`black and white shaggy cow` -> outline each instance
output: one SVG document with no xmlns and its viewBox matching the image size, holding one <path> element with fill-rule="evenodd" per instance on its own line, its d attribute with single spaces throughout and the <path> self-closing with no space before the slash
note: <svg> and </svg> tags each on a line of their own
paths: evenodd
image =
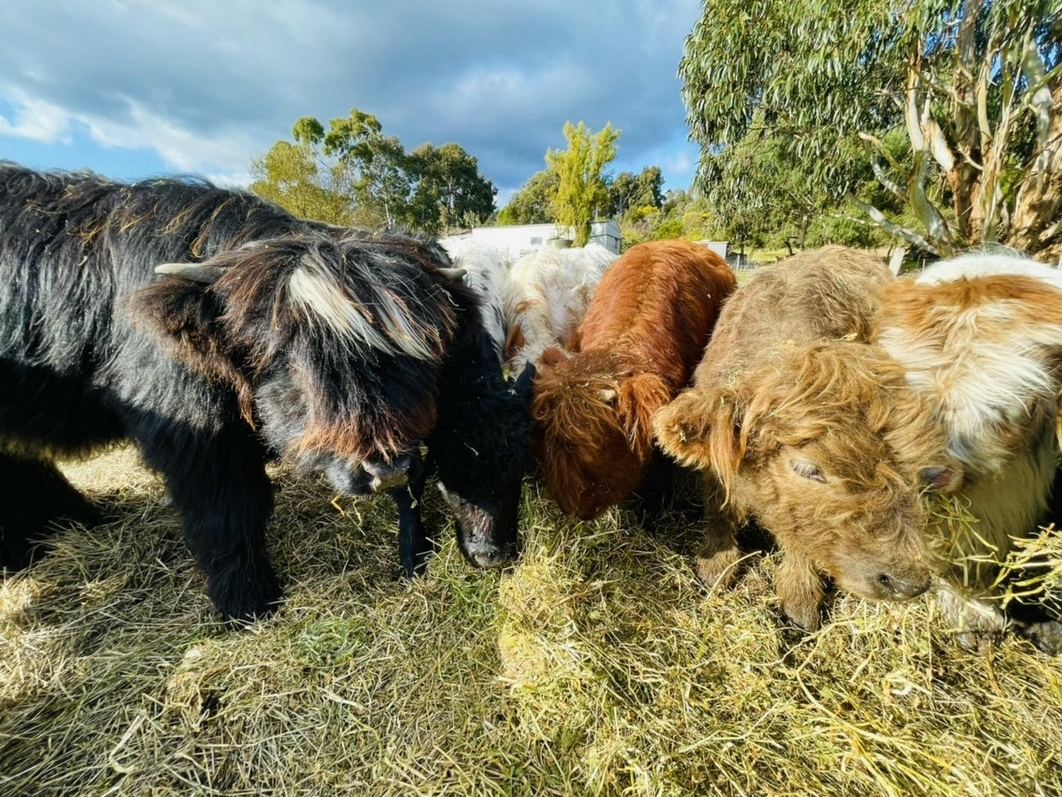
<svg viewBox="0 0 1062 797">
<path fill-rule="evenodd" d="M 184 523 L 186 541 L 207 579 L 207 592 L 224 617 L 242 620 L 267 613 L 282 594 L 264 545 L 273 492 L 264 467 L 268 458 L 279 457 L 325 474 L 337 489 L 350 494 L 385 488 L 399 503 L 403 565 L 409 573 L 421 566 L 430 546 L 417 514 L 416 499 L 427 473 L 420 461 L 420 444 L 427 443 L 430 463 L 454 505 L 463 551 L 474 563 L 493 564 L 516 546 L 516 511 L 529 427 L 526 398 L 504 380 L 471 292 L 451 273 L 445 252 L 431 242 L 399 234 L 378 235 L 300 220 L 251 195 L 190 181 L 156 180 L 127 185 L 86 174 L 40 173 L 0 163 L 0 472 L 20 474 L 0 509 L 0 568 L 22 567 L 55 517 L 88 518 L 91 509 L 54 467 L 53 456 L 84 454 L 114 441 L 132 439 L 148 465 L 161 473 Z"/>
<path fill-rule="evenodd" d="M 462 279 L 464 283 L 474 290 L 481 300 L 481 312 L 483 324 L 495 346 L 499 361 L 504 361 L 504 347 L 508 330 L 504 315 L 504 298 L 508 276 L 508 264 L 498 251 L 466 235 L 455 235 L 442 238 L 438 241 L 446 251 L 455 267 L 464 272 Z"/>
</svg>

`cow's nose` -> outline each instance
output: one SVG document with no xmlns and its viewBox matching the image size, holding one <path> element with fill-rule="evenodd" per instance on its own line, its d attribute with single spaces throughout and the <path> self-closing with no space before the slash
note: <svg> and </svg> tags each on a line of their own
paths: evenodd
<svg viewBox="0 0 1062 797">
<path fill-rule="evenodd" d="M 477 542 L 466 543 L 463 547 L 464 552 L 471 563 L 480 568 L 489 569 L 503 564 L 509 560 L 510 556 L 509 551 L 504 547 L 488 542 L 477 541 Z"/>
<path fill-rule="evenodd" d="M 924 593 L 929 587 L 931 583 L 930 576 L 915 578 L 902 578 L 890 573 L 881 573 L 877 580 L 883 593 L 888 597 L 902 600 L 911 599 Z"/>
</svg>

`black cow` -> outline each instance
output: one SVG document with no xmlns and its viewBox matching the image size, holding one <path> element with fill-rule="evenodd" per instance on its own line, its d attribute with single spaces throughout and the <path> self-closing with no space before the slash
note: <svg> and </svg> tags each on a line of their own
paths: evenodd
<svg viewBox="0 0 1062 797">
<path fill-rule="evenodd" d="M 275 456 L 324 473 L 342 493 L 387 490 L 399 502 L 402 564 L 409 574 L 421 568 L 430 545 L 415 508 L 425 478 L 436 474 L 452 502 L 465 555 L 476 564 L 495 564 L 516 548 L 516 510 L 529 433 L 525 388 L 505 381 L 483 330 L 476 297 L 449 271 L 446 254 L 430 240 L 396 233 L 376 234 L 298 219 L 252 195 L 190 180 L 162 179 L 124 185 L 88 174 L 40 173 L 0 162 L 0 475 L 18 473 L 0 509 L 0 567 L 21 568 L 57 516 L 91 521 L 91 508 L 61 476 L 51 460 L 58 455 L 80 455 L 117 440 L 132 439 L 148 465 L 161 473 L 184 522 L 186 542 L 206 575 L 208 595 L 225 617 L 243 620 L 267 613 L 282 593 L 265 548 L 265 527 L 272 508 L 272 490 L 263 465 Z M 421 463 L 420 444 L 428 445 L 428 464 Z"/>
</svg>

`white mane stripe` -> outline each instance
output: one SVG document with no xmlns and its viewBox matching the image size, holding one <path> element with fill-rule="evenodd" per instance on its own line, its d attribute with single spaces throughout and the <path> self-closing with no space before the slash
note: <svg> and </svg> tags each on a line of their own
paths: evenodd
<svg viewBox="0 0 1062 797">
<path fill-rule="evenodd" d="M 375 309 L 352 302 L 343 296 L 333 283 L 303 268 L 298 268 L 292 274 L 288 283 L 292 301 L 303 308 L 311 322 L 318 321 L 352 344 L 392 355 L 403 353 L 421 360 L 430 360 L 436 358 L 426 342 L 414 329 L 407 314 L 386 291 L 374 290 Z M 382 329 L 378 329 L 375 320 Z"/>
</svg>

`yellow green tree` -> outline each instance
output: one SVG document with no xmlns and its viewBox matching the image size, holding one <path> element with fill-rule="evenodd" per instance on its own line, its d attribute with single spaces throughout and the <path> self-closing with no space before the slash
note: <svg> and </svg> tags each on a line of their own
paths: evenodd
<svg viewBox="0 0 1062 797">
<path fill-rule="evenodd" d="M 557 188 L 552 200 L 554 222 L 574 229 L 574 246 L 584 246 L 589 240 L 592 222 L 598 213 L 607 213 L 611 204 L 605 167 L 616 157 L 616 143 L 622 133 L 608 125 L 596 133 L 589 131 L 581 120 L 576 126 L 569 121 L 562 128 L 569 147 L 565 150 L 548 150 L 546 155 L 547 171 L 555 173 L 557 180 Z"/>
<path fill-rule="evenodd" d="M 295 142 L 279 141 L 263 155 L 253 159 L 250 171 L 254 179 L 250 186 L 251 191 L 302 218 L 312 218 L 335 224 L 345 225 L 353 223 L 353 205 L 343 189 L 349 182 L 345 164 L 326 161 L 319 144 L 296 137 Z"/>
</svg>

